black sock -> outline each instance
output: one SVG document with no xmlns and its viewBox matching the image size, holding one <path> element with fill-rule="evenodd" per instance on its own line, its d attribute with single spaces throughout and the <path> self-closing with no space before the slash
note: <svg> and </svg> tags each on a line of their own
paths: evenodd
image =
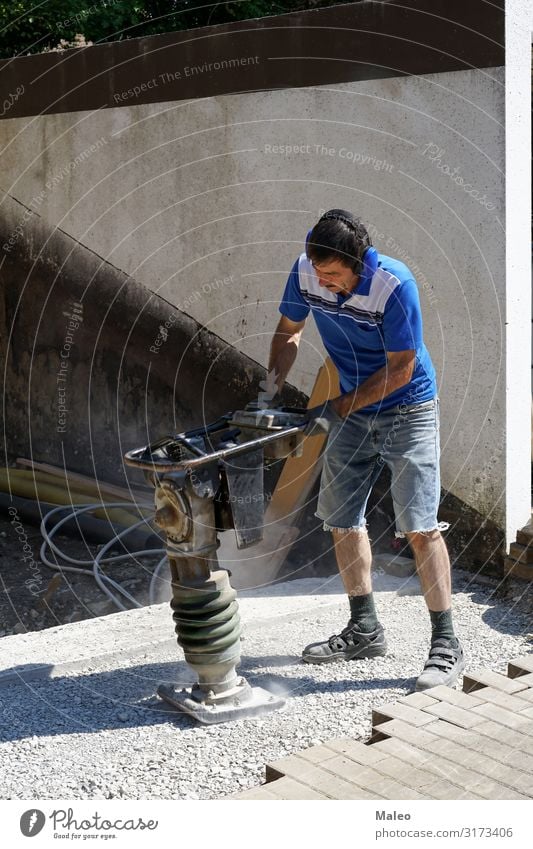
<svg viewBox="0 0 533 849">
<path fill-rule="evenodd" d="M 348 596 L 349 600 L 351 616 L 351 621 L 361 632 L 368 633 L 374 631 L 378 625 L 378 621 L 373 598 L 373 592 L 366 595 L 356 596 Z"/>
<path fill-rule="evenodd" d="M 442 638 L 452 640 L 456 648 L 458 643 L 458 642 L 455 636 L 452 619 L 451 607 L 450 609 L 443 611 L 433 611 L 429 610 L 432 632 L 432 642 L 437 639 Z"/>
</svg>

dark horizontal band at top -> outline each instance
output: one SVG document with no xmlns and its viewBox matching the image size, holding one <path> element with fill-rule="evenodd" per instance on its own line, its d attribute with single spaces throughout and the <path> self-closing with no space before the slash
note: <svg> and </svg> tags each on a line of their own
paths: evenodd
<svg viewBox="0 0 533 849">
<path fill-rule="evenodd" d="M 0 61 L 0 117 L 7 118 L 199 98 L 246 92 L 343 83 L 362 80 L 502 66 L 504 62 L 504 0 L 389 0 L 385 2 L 361 2 L 192 30 L 182 31 Z"/>
</svg>

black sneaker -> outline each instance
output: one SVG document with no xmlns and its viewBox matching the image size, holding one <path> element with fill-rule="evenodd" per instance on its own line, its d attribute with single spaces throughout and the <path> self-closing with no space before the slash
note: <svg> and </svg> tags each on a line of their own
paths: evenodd
<svg viewBox="0 0 533 849">
<path fill-rule="evenodd" d="M 327 641 L 309 644 L 303 651 L 302 658 L 305 662 L 317 664 L 334 662 L 340 660 L 348 660 L 381 656 L 386 654 L 387 646 L 384 635 L 384 629 L 380 623 L 374 631 L 367 633 L 359 631 L 351 620 L 339 635 L 332 635 Z"/>
<path fill-rule="evenodd" d="M 459 640 L 452 640 L 444 638 L 438 638 L 432 642 L 428 659 L 421 674 L 416 681 L 415 691 L 422 691 L 440 685 L 453 686 L 464 669 L 465 665 L 464 652 Z"/>
</svg>

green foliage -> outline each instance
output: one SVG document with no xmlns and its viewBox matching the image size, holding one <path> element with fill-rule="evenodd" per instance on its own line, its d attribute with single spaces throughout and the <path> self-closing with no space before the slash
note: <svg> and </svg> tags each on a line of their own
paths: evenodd
<svg viewBox="0 0 533 849">
<path fill-rule="evenodd" d="M 4 58 L 92 43 L 117 40 L 260 17 L 337 4 L 344 0 L 232 0 L 228 2 L 208 2 L 204 0 L 40 0 L 0 0 L 0 56 Z"/>
</svg>

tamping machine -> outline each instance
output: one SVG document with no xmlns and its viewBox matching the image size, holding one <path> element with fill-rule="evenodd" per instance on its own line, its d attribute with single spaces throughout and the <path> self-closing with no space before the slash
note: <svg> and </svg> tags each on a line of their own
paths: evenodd
<svg viewBox="0 0 533 849">
<path fill-rule="evenodd" d="M 285 701 L 261 687 L 252 686 L 236 672 L 240 659 L 240 622 L 236 592 L 230 585 L 230 572 L 220 567 L 217 560 L 218 532 L 234 528 L 238 550 L 257 544 L 263 538 L 264 496 L 264 461 L 302 455 L 304 410 L 291 408 L 260 409 L 255 401 L 242 410 L 227 414 L 206 426 L 164 438 L 153 444 L 128 452 L 124 461 L 129 465 L 143 470 L 146 478 L 155 488 L 155 522 L 166 534 L 172 593 L 171 605 L 178 643 L 183 649 L 186 661 L 199 678 L 192 687 L 182 689 L 160 685 L 157 693 L 165 702 L 207 724 L 260 715 L 282 707 Z"/>
</svg>

